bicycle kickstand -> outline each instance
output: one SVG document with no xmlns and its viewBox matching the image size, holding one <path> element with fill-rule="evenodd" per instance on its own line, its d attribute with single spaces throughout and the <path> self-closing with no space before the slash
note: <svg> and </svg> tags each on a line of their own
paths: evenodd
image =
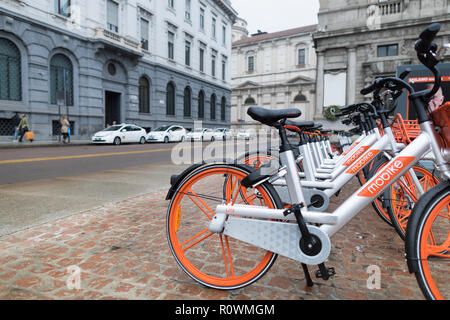
<svg viewBox="0 0 450 320">
<path fill-rule="evenodd" d="M 308 266 L 307 265 L 302 263 L 302 265 L 301 263 L 305 276 L 305 277 L 307 284 L 308 287 L 312 287 L 313 286 L 313 282 L 308 270 Z"/>
</svg>

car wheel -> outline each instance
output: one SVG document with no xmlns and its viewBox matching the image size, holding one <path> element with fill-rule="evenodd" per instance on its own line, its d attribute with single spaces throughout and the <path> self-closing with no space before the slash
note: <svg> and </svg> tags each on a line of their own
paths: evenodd
<svg viewBox="0 0 450 320">
<path fill-rule="evenodd" d="M 141 137 L 139 143 L 141 144 L 145 144 L 146 142 L 146 138 L 145 137 Z"/>
<path fill-rule="evenodd" d="M 214 142 L 215 141 L 215 137 L 213 137 L 215 136 L 211 137 L 211 142 Z"/>
<path fill-rule="evenodd" d="M 169 143 L 169 137 L 165 136 L 167 137 L 164 137 L 164 143 Z"/>
<path fill-rule="evenodd" d="M 184 142 L 185 138 L 186 137 L 182 136 L 181 141 L 182 142 Z"/>
<path fill-rule="evenodd" d="M 114 145 L 120 145 L 121 143 L 121 139 L 118 137 L 116 137 L 113 142 Z"/>
</svg>

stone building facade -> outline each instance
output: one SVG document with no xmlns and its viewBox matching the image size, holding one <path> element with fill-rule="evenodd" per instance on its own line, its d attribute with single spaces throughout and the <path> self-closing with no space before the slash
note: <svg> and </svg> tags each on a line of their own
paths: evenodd
<svg viewBox="0 0 450 320">
<path fill-rule="evenodd" d="M 192 128 L 194 120 L 202 120 L 206 127 L 229 127 L 230 115 L 231 75 L 229 69 L 231 58 L 231 27 L 237 15 L 229 0 L 60 0 L 0 0 L 0 139 L 6 140 L 9 135 L 8 122 L 15 111 L 28 114 L 36 139 L 47 140 L 54 138 L 59 116 L 67 113 L 73 127 L 72 134 L 74 139 L 89 138 L 91 134 L 112 122 L 134 122 L 148 129 L 163 125 L 177 124 Z"/>
<path fill-rule="evenodd" d="M 296 107 L 302 111 L 301 121 L 313 119 L 314 113 L 316 67 L 316 55 L 313 46 L 312 35 L 316 30 L 316 25 L 302 27 L 273 33 L 262 33 L 233 42 L 232 65 L 232 84 L 231 123 L 233 128 L 261 129 L 261 125 L 251 119 L 247 114 L 247 110 L 250 106 L 257 105 L 267 108 L 278 109 Z"/>
<path fill-rule="evenodd" d="M 313 35 L 317 54 L 317 94 L 315 114 L 315 119 L 323 120 L 323 108 L 332 105 L 344 105 L 354 103 L 366 99 L 360 93 L 361 88 L 373 82 L 376 77 L 395 75 L 399 65 L 419 63 L 414 50 L 414 43 L 417 39 L 420 32 L 433 22 L 440 22 L 443 26 L 436 43 L 441 45 L 450 41 L 450 1 L 444 0 L 320 0 L 320 5 L 318 31 Z"/>
</svg>

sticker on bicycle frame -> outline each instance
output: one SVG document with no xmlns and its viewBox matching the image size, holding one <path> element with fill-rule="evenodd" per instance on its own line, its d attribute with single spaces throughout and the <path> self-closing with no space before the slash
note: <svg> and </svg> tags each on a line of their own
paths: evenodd
<svg viewBox="0 0 450 320">
<path fill-rule="evenodd" d="M 349 166 L 353 164 L 357 159 L 369 149 L 369 146 L 362 146 L 362 147 L 357 150 L 357 151 L 353 153 L 349 159 L 344 163 L 343 162 L 343 166 Z"/>
<path fill-rule="evenodd" d="M 370 150 L 359 160 L 350 168 L 345 172 L 348 174 L 355 174 L 373 159 L 377 156 L 376 155 L 381 151 L 379 150 Z"/>
<path fill-rule="evenodd" d="M 406 168 L 407 166 L 415 160 L 415 157 L 397 157 L 390 163 L 372 179 L 368 182 L 363 190 L 358 193 L 358 196 L 363 197 L 371 197 L 375 196 Z"/>
<path fill-rule="evenodd" d="M 360 142 L 355 142 L 355 143 L 351 145 L 348 149 L 349 150 L 347 150 L 341 155 L 345 156 L 351 152 L 359 143 Z"/>
</svg>

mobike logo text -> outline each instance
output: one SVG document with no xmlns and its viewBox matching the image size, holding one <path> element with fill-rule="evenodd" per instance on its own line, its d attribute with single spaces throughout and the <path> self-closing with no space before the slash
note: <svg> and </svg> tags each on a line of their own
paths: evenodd
<svg viewBox="0 0 450 320">
<path fill-rule="evenodd" d="M 346 173 L 351 174 L 355 174 L 368 163 L 373 159 L 374 159 L 376 155 L 381 151 L 379 150 L 370 150 L 359 160 L 350 168 L 346 171 Z"/>
<path fill-rule="evenodd" d="M 357 151 L 351 155 L 349 159 L 344 163 L 343 162 L 343 166 L 349 166 L 353 164 L 359 157 L 369 149 L 369 146 L 364 146 L 360 148 Z"/>
<path fill-rule="evenodd" d="M 360 142 L 356 142 L 354 143 L 341 155 L 345 156 L 355 148 L 359 143 Z"/>
<path fill-rule="evenodd" d="M 398 157 L 388 164 L 385 168 L 366 184 L 367 186 L 362 191 L 358 193 L 358 196 L 365 197 L 374 197 L 408 166 L 412 162 L 414 161 L 415 157 Z"/>
</svg>

